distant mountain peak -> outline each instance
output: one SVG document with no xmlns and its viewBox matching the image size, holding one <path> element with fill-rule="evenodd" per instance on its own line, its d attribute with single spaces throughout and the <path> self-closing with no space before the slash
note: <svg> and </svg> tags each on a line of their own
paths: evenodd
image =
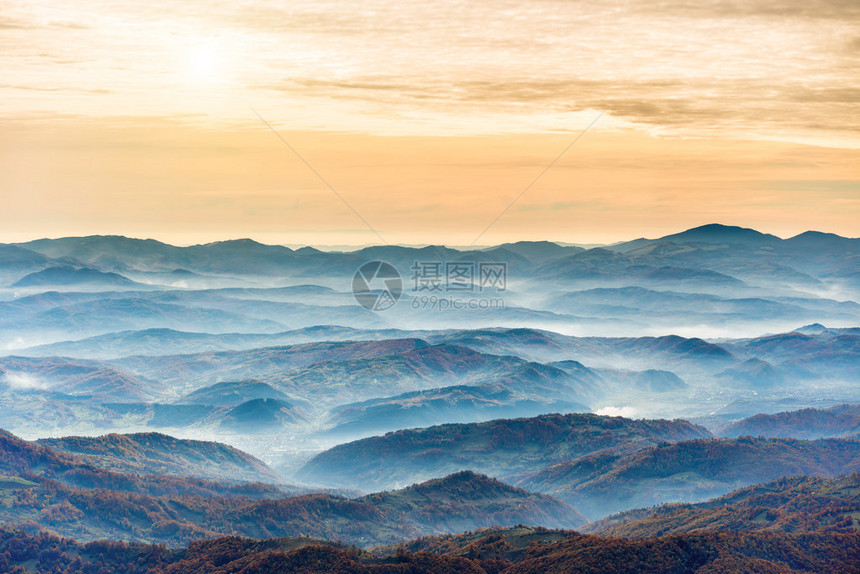
<svg viewBox="0 0 860 574">
<path fill-rule="evenodd" d="M 860 243 L 860 239 L 856 238 L 848 238 L 832 233 L 810 230 L 790 238 L 785 241 L 790 245 L 800 247 L 821 247 L 843 245 L 855 245 Z"/>
<path fill-rule="evenodd" d="M 827 327 L 819 323 L 814 323 L 812 324 L 803 326 L 803 327 L 796 329 L 796 332 L 804 334 L 811 335 L 821 334 L 827 331 Z"/>
<path fill-rule="evenodd" d="M 735 233 L 740 231 L 745 232 L 751 232 L 760 233 L 750 228 L 745 228 L 738 226 L 733 226 L 716 223 L 712 223 L 688 229 L 687 232 L 703 232 L 726 233 Z"/>
<path fill-rule="evenodd" d="M 524 240 L 511 243 L 503 244 L 502 246 L 508 245 L 529 246 L 554 247 L 562 247 L 558 243 L 546 240 L 530 241 Z"/>
<path fill-rule="evenodd" d="M 234 239 L 212 242 L 204 245 L 211 246 L 220 246 L 243 247 L 271 247 L 250 238 L 240 238 L 238 239 Z M 285 247 L 284 247 L 284 249 L 290 249 Z"/>
<path fill-rule="evenodd" d="M 814 230 L 809 230 L 795 236 L 789 239 L 808 238 L 840 238 L 841 236 L 833 233 L 816 231 Z"/>
<path fill-rule="evenodd" d="M 778 236 L 762 233 L 753 229 L 736 226 L 732 226 L 715 223 L 711 223 L 659 238 L 657 241 L 671 241 L 711 243 L 769 244 L 778 243 L 782 241 Z"/>
<path fill-rule="evenodd" d="M 463 470 L 441 478 L 432 479 L 408 488 L 414 488 L 418 487 L 448 489 L 452 487 L 458 487 L 463 484 L 470 484 L 484 486 L 492 485 L 497 486 L 504 486 L 512 490 L 516 489 L 484 474 L 480 474 L 470 470 Z"/>
<path fill-rule="evenodd" d="M 247 410 L 260 407 L 289 408 L 293 407 L 287 401 L 288 397 L 270 385 L 256 380 L 233 382 L 222 382 L 198 389 L 178 400 L 179 403 L 228 406 L 237 406 L 244 403 Z M 259 401 L 263 399 L 262 403 L 247 403 L 254 400 Z M 275 403 L 265 403 L 270 399 L 274 399 Z"/>
</svg>

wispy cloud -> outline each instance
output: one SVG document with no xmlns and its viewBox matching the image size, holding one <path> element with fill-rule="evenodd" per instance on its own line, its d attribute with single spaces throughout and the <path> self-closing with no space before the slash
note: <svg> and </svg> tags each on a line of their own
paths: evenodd
<svg viewBox="0 0 860 574">
<path fill-rule="evenodd" d="M 37 99 L 7 97 L 6 113 L 53 109 L 60 113 L 120 115 L 204 113 L 212 121 L 243 118 L 250 104 L 276 119 L 287 109 L 291 125 L 300 128 L 398 133 L 495 133 L 505 129 L 499 118 L 510 117 L 509 131 L 552 131 L 569 113 L 605 111 L 610 117 L 602 127 L 631 123 L 668 135 L 738 133 L 742 136 L 825 142 L 829 133 L 838 134 L 839 145 L 856 138 L 859 118 L 857 48 L 860 35 L 860 4 L 853 0 L 676 1 L 586 2 L 547 0 L 479 3 L 448 0 L 426 4 L 373 0 L 360 3 L 296 1 L 286 4 L 252 0 L 226 4 L 201 0 L 180 3 L 144 4 L 127 1 L 105 5 L 83 1 L 71 7 L 47 7 L 11 0 L 9 15 L 0 20 L 0 60 L 8 84 L 44 88 L 52 79 L 60 90 L 111 91 L 112 99 L 88 102 L 59 94 Z M 73 74 L 56 64 L 58 52 L 78 63 Z M 28 43 L 20 42 L 24 28 L 28 30 Z"/>
</svg>

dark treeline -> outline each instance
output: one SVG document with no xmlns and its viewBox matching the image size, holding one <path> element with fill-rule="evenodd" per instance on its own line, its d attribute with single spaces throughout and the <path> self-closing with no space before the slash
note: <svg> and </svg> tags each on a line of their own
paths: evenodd
<svg viewBox="0 0 860 574">
<path fill-rule="evenodd" d="M 425 538 L 402 547 L 381 549 L 375 553 L 348 546 L 305 538 L 285 538 L 260 541 L 236 537 L 226 537 L 191 543 L 187 548 L 171 550 L 164 546 L 113 542 L 93 542 L 85 544 L 43 533 L 34 535 L 23 531 L 0 530 L 0 571 L 13 573 L 36 572 L 51 574 L 80 573 L 102 574 L 124 573 L 133 574 L 202 574 L 302 572 L 307 573 L 394 573 L 428 574 L 456 572 L 467 574 L 586 573 L 641 572 L 754 571 L 758 573 L 805 571 L 840 573 L 855 572 L 860 561 L 860 534 L 819 533 L 792 535 L 765 533 L 705 533 L 636 540 L 599 537 L 568 532 L 518 527 L 509 529 Z"/>
</svg>

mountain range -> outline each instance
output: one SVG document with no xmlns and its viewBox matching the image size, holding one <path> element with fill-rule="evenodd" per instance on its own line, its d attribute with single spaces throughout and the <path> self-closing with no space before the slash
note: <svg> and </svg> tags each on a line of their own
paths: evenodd
<svg viewBox="0 0 860 574">
<path fill-rule="evenodd" d="M 0 281 L 6 276 L 24 294 L 52 289 L 67 291 L 87 274 L 105 291 L 114 291 L 132 301 L 166 304 L 156 298 L 159 290 L 197 291 L 192 297 L 210 310 L 236 315 L 235 322 L 270 319 L 269 328 L 247 326 L 236 330 L 268 332 L 332 323 L 332 312 L 338 313 L 338 324 L 360 328 L 379 326 L 414 328 L 422 323 L 440 327 L 499 324 L 540 326 L 574 323 L 587 330 L 647 331 L 676 324 L 678 315 L 667 314 L 666 308 L 683 307 L 688 325 L 740 326 L 746 329 L 766 321 L 784 328 L 799 321 L 855 324 L 859 315 L 857 263 L 860 241 L 811 231 L 786 240 L 752 230 L 712 224 L 651 240 L 640 240 L 589 249 L 544 242 L 523 242 L 477 250 L 459 250 L 438 246 L 421 247 L 377 246 L 350 252 L 325 252 L 310 248 L 294 250 L 243 239 L 180 248 L 155 241 L 112 236 L 49 239 L 3 246 L 5 257 L 0 257 Z M 351 304 L 350 278 L 362 263 L 376 259 L 394 264 L 404 281 L 406 304 L 424 293 L 415 290 L 413 263 L 439 261 L 475 265 L 492 262 L 506 265 L 507 290 L 484 289 L 477 278 L 467 294 L 503 298 L 506 304 L 476 313 L 468 310 L 452 313 L 425 312 L 419 303 L 408 315 L 380 317 Z M 262 290 L 279 284 L 295 288 L 303 284 L 314 289 L 288 302 Z M 244 281 L 259 301 L 249 308 L 240 306 L 236 281 Z M 88 336 L 112 331 L 105 325 L 90 323 Z M 58 338 L 43 324 L 39 336 Z M 266 309 L 266 317 L 253 317 L 254 309 Z M 120 280 L 123 291 L 115 291 L 110 282 Z M 139 317 L 137 328 L 154 328 Z M 126 281 L 143 285 L 135 292 Z M 161 326 L 176 328 L 176 323 Z"/>
<path fill-rule="evenodd" d="M 183 247 L 118 236 L 71 237 L 0 246 L 0 422 L 0 546 L 0 571 L 299 572 L 752 572 L 851 572 L 860 561 L 860 410 L 860 240 L 811 231 L 786 239 L 744 228 L 712 224 L 661 237 L 599 246 L 574 246 L 536 240 L 481 247 L 377 245 L 351 251 L 295 249 L 243 239 Z M 386 261 L 400 273 L 400 292 L 391 281 L 371 285 L 372 293 L 389 292 L 390 310 L 367 310 L 356 296 L 355 270 L 369 261 Z"/>
</svg>

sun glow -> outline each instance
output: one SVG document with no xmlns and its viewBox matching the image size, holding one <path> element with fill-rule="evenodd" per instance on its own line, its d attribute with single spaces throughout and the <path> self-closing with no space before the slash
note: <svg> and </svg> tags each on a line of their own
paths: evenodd
<svg viewBox="0 0 860 574">
<path fill-rule="evenodd" d="M 209 86 L 226 83 L 228 79 L 227 55 L 218 42 L 211 39 L 201 39 L 187 44 L 184 49 L 184 56 L 183 77 L 188 83 L 203 86 Z"/>
</svg>

